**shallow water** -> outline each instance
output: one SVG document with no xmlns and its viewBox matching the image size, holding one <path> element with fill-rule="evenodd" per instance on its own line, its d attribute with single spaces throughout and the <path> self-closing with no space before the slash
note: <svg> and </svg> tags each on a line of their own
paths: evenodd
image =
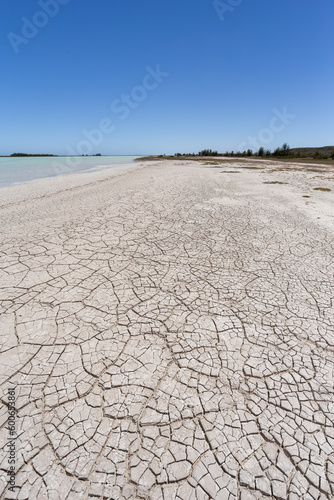
<svg viewBox="0 0 334 500">
<path fill-rule="evenodd" d="M 90 157 L 68 157 L 12 157 L 0 158 L 0 188 L 20 184 L 24 184 L 33 180 L 69 174 L 85 172 L 91 170 L 96 170 L 108 168 L 113 168 L 125 164 L 132 163 L 137 156 L 112 156 Z"/>
</svg>

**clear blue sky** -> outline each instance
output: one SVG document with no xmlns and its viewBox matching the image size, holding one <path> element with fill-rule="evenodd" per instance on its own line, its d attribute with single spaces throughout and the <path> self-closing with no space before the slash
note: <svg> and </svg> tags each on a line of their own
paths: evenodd
<svg viewBox="0 0 334 500">
<path fill-rule="evenodd" d="M 46 152 L 61 154 L 72 151 L 108 154 L 164 154 L 199 151 L 205 147 L 223 151 L 250 148 L 249 137 L 272 149 L 286 141 L 291 147 L 334 145 L 334 57 L 333 0 L 221 0 L 220 10 L 211 0 L 142 0 L 11 0 L 0 3 L 1 64 L 0 105 L 0 154 Z M 102 132 L 85 138 L 83 130 L 89 132 L 102 126 Z M 163 75 L 154 77 L 149 74 L 159 66 Z M 285 114 L 285 118 L 276 118 L 278 112 Z"/>
</svg>

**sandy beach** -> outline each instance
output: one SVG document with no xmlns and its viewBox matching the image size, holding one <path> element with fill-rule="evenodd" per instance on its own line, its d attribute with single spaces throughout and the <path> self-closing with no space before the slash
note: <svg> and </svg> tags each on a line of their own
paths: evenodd
<svg viewBox="0 0 334 500">
<path fill-rule="evenodd" d="M 0 190 L 1 246 L 0 254 L 1 332 L 0 376 L 1 384 L 1 466 L 0 499 L 104 499 L 191 500 L 334 499 L 334 310 L 333 305 L 334 247 L 334 173 L 332 167 L 240 160 L 218 163 L 213 159 L 200 162 L 184 160 L 142 162 L 114 172 L 98 172 L 45 180 Z M 9 459 L 11 438 L 15 449 L 15 492 L 10 491 Z M 12 435 L 8 434 L 8 413 L 12 404 L 16 409 Z"/>
</svg>

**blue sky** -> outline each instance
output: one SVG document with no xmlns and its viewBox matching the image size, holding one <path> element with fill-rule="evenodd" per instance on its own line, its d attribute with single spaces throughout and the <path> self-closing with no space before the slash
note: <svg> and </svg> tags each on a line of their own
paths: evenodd
<svg viewBox="0 0 334 500">
<path fill-rule="evenodd" d="M 222 151 L 255 148 L 258 144 L 273 149 L 287 141 L 291 147 L 334 145 L 334 59 L 333 0 L 222 0 L 215 5 L 212 0 L 144 0 L 16 0 L 0 3 L 0 56 L 2 72 L 0 90 L 0 155 L 15 152 L 51 152 L 57 154 L 82 153 L 123 154 L 173 154 L 177 152 L 197 152 L 205 147 Z"/>
</svg>

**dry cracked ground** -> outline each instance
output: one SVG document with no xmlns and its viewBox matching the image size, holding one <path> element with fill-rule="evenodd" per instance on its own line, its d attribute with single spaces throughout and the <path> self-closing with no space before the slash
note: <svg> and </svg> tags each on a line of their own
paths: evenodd
<svg viewBox="0 0 334 500">
<path fill-rule="evenodd" d="M 2 227 L 0 262 L 1 348 L 1 465 L 0 498 L 69 500 L 82 499 L 249 500 L 271 499 L 308 500 L 334 499 L 334 421 L 333 210 L 334 172 L 262 162 L 260 169 L 250 163 L 213 164 L 163 161 L 150 163 L 133 172 L 104 181 L 2 207 L 0 212 Z M 8 389 L 15 387 L 16 409 L 16 491 L 10 492 L 8 480 Z"/>
</svg>

